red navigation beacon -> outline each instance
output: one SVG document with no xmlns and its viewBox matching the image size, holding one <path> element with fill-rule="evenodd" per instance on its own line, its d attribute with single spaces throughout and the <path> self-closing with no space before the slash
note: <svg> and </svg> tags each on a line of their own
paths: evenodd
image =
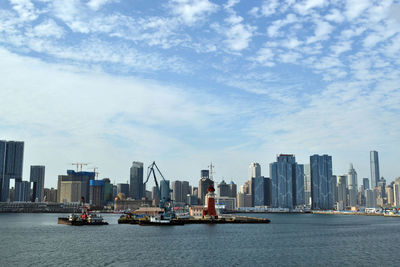
<svg viewBox="0 0 400 267">
<path fill-rule="evenodd" d="M 212 185 L 208 187 L 207 199 L 207 208 L 203 210 L 203 217 L 205 216 L 209 216 L 212 218 L 218 218 L 218 217 L 215 206 L 215 190 L 213 186 Z"/>
</svg>

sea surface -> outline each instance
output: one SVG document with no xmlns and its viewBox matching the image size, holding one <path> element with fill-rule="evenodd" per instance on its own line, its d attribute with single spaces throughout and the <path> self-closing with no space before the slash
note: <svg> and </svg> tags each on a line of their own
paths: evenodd
<svg viewBox="0 0 400 267">
<path fill-rule="evenodd" d="M 102 216 L 111 224 L 107 226 L 85 226 L 77 227 L 57 224 L 57 217 L 67 215 L 63 214 L 0 214 L 0 266 L 250 266 L 400 266 L 400 218 L 389 218 L 373 216 L 292 214 L 259 214 L 251 216 L 267 217 L 271 220 L 271 224 L 195 225 L 173 226 L 171 227 L 161 226 L 117 225 L 118 214 L 106 214 Z"/>
</svg>

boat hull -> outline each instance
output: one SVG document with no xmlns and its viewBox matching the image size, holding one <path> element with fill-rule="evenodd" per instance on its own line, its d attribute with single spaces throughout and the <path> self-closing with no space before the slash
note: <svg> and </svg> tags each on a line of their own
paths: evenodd
<svg viewBox="0 0 400 267">
<path fill-rule="evenodd" d="M 79 220 L 73 221 L 69 221 L 69 218 L 58 217 L 58 224 L 63 224 L 75 226 L 82 226 L 86 225 L 93 226 L 104 225 L 108 225 L 108 223 L 106 222 L 91 222 Z"/>
</svg>

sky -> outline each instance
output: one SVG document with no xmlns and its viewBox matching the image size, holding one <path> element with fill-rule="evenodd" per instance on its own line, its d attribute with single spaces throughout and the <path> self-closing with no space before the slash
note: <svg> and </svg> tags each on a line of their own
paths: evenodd
<svg viewBox="0 0 400 267">
<path fill-rule="evenodd" d="M 248 1 L 181 0 L 159 1 L 137 0 L 0 0 L 0 139 L 25 141 L 24 179 L 29 180 L 29 165 L 46 165 L 46 187 L 56 187 L 57 176 L 75 168 L 71 162 L 90 162 L 84 171 L 98 166 L 99 178 L 109 177 L 112 182 L 120 183 L 129 180 L 129 169 L 133 161 L 143 162 L 146 168 L 154 160 L 168 180 L 188 180 L 192 184 L 198 184 L 201 169 L 207 169 L 211 161 L 215 168 L 214 179 L 218 182 L 224 179 L 241 185 L 249 178 L 249 163 L 260 162 L 263 176 L 269 176 L 269 163 L 274 162 L 278 153 L 295 154 L 298 163 L 309 164 L 309 155 L 328 154 L 333 157 L 333 173 L 339 175 L 348 172 L 349 164 L 353 163 L 360 184 L 364 177 L 370 178 L 369 151 L 378 150 L 381 176 L 390 181 L 399 176 L 400 119 L 400 2 L 392 0 L 366 1 L 362 0 Z"/>
</svg>

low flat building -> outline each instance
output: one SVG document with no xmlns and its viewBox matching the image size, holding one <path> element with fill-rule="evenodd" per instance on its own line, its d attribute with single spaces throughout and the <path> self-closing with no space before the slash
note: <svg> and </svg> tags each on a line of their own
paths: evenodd
<svg viewBox="0 0 400 267">
<path fill-rule="evenodd" d="M 149 207 L 152 205 L 152 201 L 150 200 L 138 200 L 128 199 L 122 200 L 117 198 L 115 201 L 114 206 L 114 210 L 129 210 L 133 211 L 138 209 L 141 207 L 146 206 L 144 207 Z"/>
<path fill-rule="evenodd" d="M 191 206 L 189 209 L 189 215 L 195 217 L 201 217 L 203 216 L 203 212 L 204 208 L 203 206 Z"/>
<path fill-rule="evenodd" d="M 140 215 L 144 215 L 155 216 L 159 214 L 164 212 L 164 210 L 160 208 L 156 207 L 140 207 L 139 209 L 135 210 L 135 214 Z"/>
</svg>

